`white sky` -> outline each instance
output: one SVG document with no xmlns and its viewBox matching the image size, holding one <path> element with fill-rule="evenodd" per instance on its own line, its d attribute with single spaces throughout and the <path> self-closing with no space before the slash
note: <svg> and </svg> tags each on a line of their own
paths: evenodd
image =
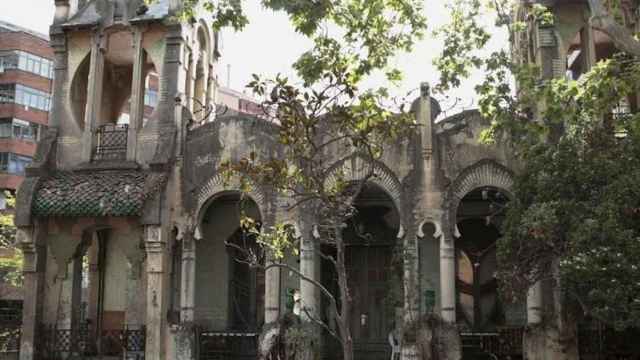
<svg viewBox="0 0 640 360">
<path fill-rule="evenodd" d="M 246 0 L 250 23 L 242 32 L 236 33 L 230 30 L 223 31 L 221 57 L 219 64 L 219 80 L 222 85 L 227 85 L 227 67 L 231 65 L 230 88 L 242 91 L 254 73 L 269 77 L 281 73 L 293 78 L 293 73 L 290 66 L 302 52 L 309 48 L 310 42 L 300 35 L 291 30 L 287 17 L 280 13 L 274 13 L 265 9 L 259 4 L 259 0 Z M 417 45 L 412 53 L 399 55 L 392 62 L 404 72 L 404 79 L 399 88 L 391 88 L 391 93 L 396 96 L 402 96 L 408 92 L 417 88 L 422 80 L 433 84 L 437 82 L 438 75 L 431 62 L 441 49 L 441 43 L 428 35 Z M 48 28 L 53 19 L 54 7 L 54 0 L 0 0 L 0 20 L 6 21 L 44 33 L 48 33 Z M 444 6 L 444 0 L 426 0 L 425 10 L 431 30 L 446 22 L 447 16 Z M 479 74 L 475 74 L 470 81 L 448 95 L 452 98 L 458 97 L 462 99 L 458 104 L 457 109 L 475 107 L 473 86 L 480 80 Z M 379 76 L 366 81 L 366 85 L 371 86 L 385 85 L 383 77 Z M 493 49 L 506 45 L 505 37 L 501 37 L 490 44 Z M 441 102 L 446 102 L 440 97 Z"/>
</svg>

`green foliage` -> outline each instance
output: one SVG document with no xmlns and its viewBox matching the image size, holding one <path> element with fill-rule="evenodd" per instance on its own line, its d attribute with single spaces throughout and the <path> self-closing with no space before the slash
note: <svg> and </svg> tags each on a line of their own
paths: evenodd
<svg viewBox="0 0 640 360">
<path fill-rule="evenodd" d="M 454 17 L 455 30 L 442 32 L 448 37 L 461 44 L 447 48 L 436 64 L 443 70 L 441 89 L 457 86 L 474 66 L 487 72 L 484 81 L 477 87 L 481 114 L 492 121 L 492 126 L 484 132 L 481 140 L 486 142 L 507 141 L 524 164 L 515 179 L 515 198 L 509 203 L 501 239 L 498 244 L 500 277 L 508 295 L 521 297 L 530 285 L 539 280 L 549 279 L 560 286 L 568 304 L 576 304 L 583 312 L 619 328 L 640 325 L 640 271 L 636 265 L 640 250 L 640 192 L 636 184 L 640 179 L 640 115 L 621 111 L 620 104 L 637 94 L 640 72 L 640 65 L 624 53 L 600 62 L 577 81 L 565 78 L 543 79 L 538 68 L 527 62 L 526 54 L 517 49 L 512 53 L 497 51 L 485 56 L 478 55 L 482 44 L 476 36 L 460 36 L 451 32 L 465 31 L 469 34 L 483 34 L 476 21 L 465 16 L 476 17 L 491 10 L 498 14 L 498 25 L 506 27 L 512 41 L 525 31 L 528 24 L 511 19 L 508 1 L 498 2 L 489 10 L 476 1 L 465 1 Z M 537 5 L 527 9 L 528 19 L 541 26 L 553 24 L 553 15 L 544 7 Z"/>
<path fill-rule="evenodd" d="M 11 212 L 15 205 L 15 200 L 10 193 L 5 192 L 5 197 L 9 211 L 0 212 L 0 253 L 5 256 L 0 256 L 0 274 L 3 274 L 3 284 L 19 287 L 22 283 L 22 271 L 23 257 L 22 252 L 16 245 L 15 241 L 16 229 L 13 220 L 13 213 Z"/>
</svg>

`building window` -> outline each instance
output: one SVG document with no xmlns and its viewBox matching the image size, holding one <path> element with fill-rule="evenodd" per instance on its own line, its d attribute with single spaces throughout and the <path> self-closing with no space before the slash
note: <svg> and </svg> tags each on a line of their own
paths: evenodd
<svg viewBox="0 0 640 360">
<path fill-rule="evenodd" d="M 12 174 L 20 175 L 24 175 L 26 166 L 33 162 L 31 157 L 19 155 L 11 153 L 0 153 L 0 170 Z"/>
<path fill-rule="evenodd" d="M 14 50 L 0 53 L 0 69 L 8 70 L 9 69 L 17 69 L 39 75 L 53 80 L 54 69 L 52 61 L 48 59 L 22 51 Z"/>
<path fill-rule="evenodd" d="M 50 96 L 48 93 L 35 89 L 19 84 L 0 84 L 0 103 L 13 103 L 23 105 L 30 108 L 34 108 L 39 110 L 48 111 L 50 107 Z"/>
<path fill-rule="evenodd" d="M 37 141 L 38 139 L 39 125 L 22 120 L 9 118 L 0 119 L 0 138 L 11 138 L 30 141 Z"/>
</svg>

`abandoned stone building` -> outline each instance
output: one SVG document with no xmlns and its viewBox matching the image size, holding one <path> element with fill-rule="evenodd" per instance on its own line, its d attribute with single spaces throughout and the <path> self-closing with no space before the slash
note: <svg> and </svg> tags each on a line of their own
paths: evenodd
<svg viewBox="0 0 640 360">
<path fill-rule="evenodd" d="M 259 332 L 296 309 L 296 304 L 322 317 L 327 307 L 316 288 L 290 272 L 274 267 L 263 273 L 233 260 L 233 253 L 224 243 L 243 237 L 236 208 L 241 190 L 237 180 L 225 181 L 218 168 L 221 160 L 237 160 L 253 151 L 265 157 L 277 151 L 276 124 L 248 115 L 227 114 L 214 117 L 206 112 L 217 102 L 217 37 L 205 19 L 182 23 L 173 18 L 181 1 L 160 0 L 146 7 L 141 0 L 92 0 L 84 1 L 55 0 L 56 14 L 50 35 L 55 58 L 54 92 L 49 127 L 38 146 L 37 153 L 19 193 L 16 220 L 18 239 L 25 253 L 23 323 L 20 360 L 119 357 L 130 359 L 256 359 Z M 481 352 L 503 358 L 552 359 L 551 351 L 541 333 L 552 309 L 544 284 L 535 285 L 522 305 L 502 303 L 497 292 L 495 244 L 503 214 L 495 209 L 510 200 L 516 163 L 507 147 L 478 144 L 479 132 L 489 124 L 474 110 L 443 118 L 426 85 L 412 107 L 421 126 L 415 134 L 387 147 L 381 161 L 365 164 L 357 157 L 335 165 L 353 181 L 362 177 L 364 166 L 373 167 L 375 175 L 357 201 L 357 227 L 372 236 L 360 239 L 351 228 L 344 231 L 349 241 L 349 275 L 354 284 L 352 330 L 358 359 L 389 359 L 398 340 L 403 359 L 415 359 L 415 343 L 398 337 L 409 314 L 437 313 L 446 324 L 456 325 L 464 341 L 448 351 L 471 357 Z M 558 16 L 554 26 L 531 25 L 515 45 L 543 67 L 545 76 L 578 76 L 598 59 L 611 54 L 609 43 L 589 29 L 586 3 L 557 1 L 553 8 Z M 250 187 L 250 213 L 266 225 L 282 222 L 292 225 L 301 243 L 301 256 L 286 260 L 306 275 L 331 287 L 331 274 L 309 244 L 315 233 L 313 214 L 287 212 L 282 197 L 257 184 Z M 144 92 L 150 76 L 156 76 L 159 86 L 157 103 L 145 115 Z M 394 252 L 398 245 L 414 255 L 401 272 L 394 270 Z M 322 342 L 323 359 L 339 358 L 329 338 Z M 129 114 L 126 126 L 118 122 L 124 110 Z"/>
</svg>

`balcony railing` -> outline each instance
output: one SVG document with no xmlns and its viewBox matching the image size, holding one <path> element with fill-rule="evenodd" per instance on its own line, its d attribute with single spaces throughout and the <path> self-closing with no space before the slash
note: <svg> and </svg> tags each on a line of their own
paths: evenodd
<svg viewBox="0 0 640 360">
<path fill-rule="evenodd" d="M 116 124 L 107 124 L 99 127 L 96 132 L 96 146 L 93 155 L 93 160 L 97 161 L 106 160 L 126 160 L 128 129 L 128 125 L 124 124 L 120 125 Z"/>
</svg>

